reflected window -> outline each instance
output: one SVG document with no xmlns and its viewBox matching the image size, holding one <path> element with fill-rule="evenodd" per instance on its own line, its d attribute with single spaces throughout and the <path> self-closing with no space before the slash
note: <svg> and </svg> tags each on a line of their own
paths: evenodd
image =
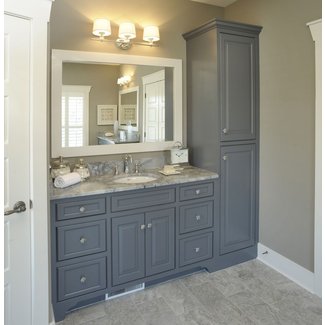
<svg viewBox="0 0 325 325">
<path fill-rule="evenodd" d="M 88 128 L 89 94 L 91 87 L 87 86 L 63 85 L 62 88 L 61 111 L 61 141 L 62 147 L 79 147 L 83 146 L 88 145 Z"/>
</svg>

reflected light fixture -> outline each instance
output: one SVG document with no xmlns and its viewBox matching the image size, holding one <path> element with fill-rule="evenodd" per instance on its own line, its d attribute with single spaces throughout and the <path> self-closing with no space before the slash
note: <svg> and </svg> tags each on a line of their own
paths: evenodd
<svg viewBox="0 0 325 325">
<path fill-rule="evenodd" d="M 125 50 L 129 49 L 134 44 L 138 45 L 151 46 L 158 46 L 155 42 L 160 41 L 159 28 L 156 26 L 148 26 L 144 27 L 143 34 L 143 40 L 146 42 L 131 42 L 132 39 L 136 38 L 136 31 L 134 23 L 130 22 L 124 22 L 119 25 L 118 39 L 116 39 L 115 43 L 118 48 Z M 110 21 L 106 19 L 101 18 L 99 19 L 95 19 L 93 26 L 93 34 L 100 37 L 96 38 L 91 39 L 102 41 L 111 42 L 113 41 L 105 38 L 105 37 L 111 35 L 111 28 Z"/>
<path fill-rule="evenodd" d="M 123 76 L 117 79 L 117 83 L 119 86 L 123 86 L 128 84 L 131 80 L 131 76 L 127 75 Z"/>
</svg>

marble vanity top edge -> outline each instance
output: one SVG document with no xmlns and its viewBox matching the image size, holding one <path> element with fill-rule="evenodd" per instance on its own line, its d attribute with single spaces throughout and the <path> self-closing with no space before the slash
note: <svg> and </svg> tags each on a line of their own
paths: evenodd
<svg viewBox="0 0 325 325">
<path fill-rule="evenodd" d="M 150 170 L 148 173 L 157 175 L 157 180 L 148 183 L 134 184 L 124 184 L 114 183 L 114 176 L 110 175 L 94 176 L 84 182 L 73 185 L 63 189 L 55 188 L 52 182 L 50 182 L 49 189 L 49 194 L 50 200 L 64 199 L 92 195 L 108 194 L 110 193 L 127 191 L 139 189 L 145 189 L 186 183 L 198 181 L 201 181 L 218 178 L 218 174 L 216 173 L 192 166 L 189 168 L 185 168 L 180 174 L 169 176 L 165 176 L 159 173 L 158 170 Z"/>
</svg>

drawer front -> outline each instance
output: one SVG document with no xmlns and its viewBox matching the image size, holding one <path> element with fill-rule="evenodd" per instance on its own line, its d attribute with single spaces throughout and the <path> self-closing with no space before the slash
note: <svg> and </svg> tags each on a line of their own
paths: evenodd
<svg viewBox="0 0 325 325">
<path fill-rule="evenodd" d="M 99 220 L 99 221 L 67 226 L 57 227 L 57 234 L 58 260 L 63 260 L 67 259 L 101 252 L 106 250 L 106 220 Z"/>
<path fill-rule="evenodd" d="M 202 234 L 203 235 L 194 236 L 183 239 L 180 240 L 180 266 L 191 264 L 203 260 L 208 259 L 212 257 L 212 233 Z"/>
<path fill-rule="evenodd" d="M 182 206 L 180 208 L 180 232 L 181 234 L 202 229 L 208 228 L 213 226 L 213 201 L 208 201 L 210 202 L 206 202 L 188 205 Z"/>
<path fill-rule="evenodd" d="M 74 297 L 97 291 L 106 288 L 106 257 L 99 259 L 58 268 L 58 300 L 60 301 Z"/>
<path fill-rule="evenodd" d="M 180 201 L 189 200 L 199 198 L 208 197 L 213 195 L 213 182 L 208 182 L 210 183 L 201 183 L 192 185 L 182 186 L 180 188 Z"/>
<path fill-rule="evenodd" d="M 68 219 L 88 216 L 92 215 L 105 214 L 106 212 L 106 201 L 104 197 L 103 198 L 89 199 L 80 200 L 71 202 L 57 203 L 56 206 L 57 220 L 63 220 Z"/>
<path fill-rule="evenodd" d="M 141 191 L 125 194 L 112 195 L 112 212 L 122 211 L 126 210 L 130 210 L 138 208 L 153 206 L 163 204 L 171 203 L 175 202 L 175 188 L 160 190 L 153 189 L 150 191 L 144 191 L 146 192 Z"/>
</svg>

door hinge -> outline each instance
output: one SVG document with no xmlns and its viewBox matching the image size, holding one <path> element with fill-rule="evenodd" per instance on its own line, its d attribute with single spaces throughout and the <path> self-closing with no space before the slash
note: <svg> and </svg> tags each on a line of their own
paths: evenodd
<svg viewBox="0 0 325 325">
<path fill-rule="evenodd" d="M 146 92 L 144 96 L 145 96 L 145 100 L 147 96 Z"/>
<path fill-rule="evenodd" d="M 33 207 L 33 201 L 31 200 L 29 200 L 29 208 L 32 209 Z"/>
</svg>

